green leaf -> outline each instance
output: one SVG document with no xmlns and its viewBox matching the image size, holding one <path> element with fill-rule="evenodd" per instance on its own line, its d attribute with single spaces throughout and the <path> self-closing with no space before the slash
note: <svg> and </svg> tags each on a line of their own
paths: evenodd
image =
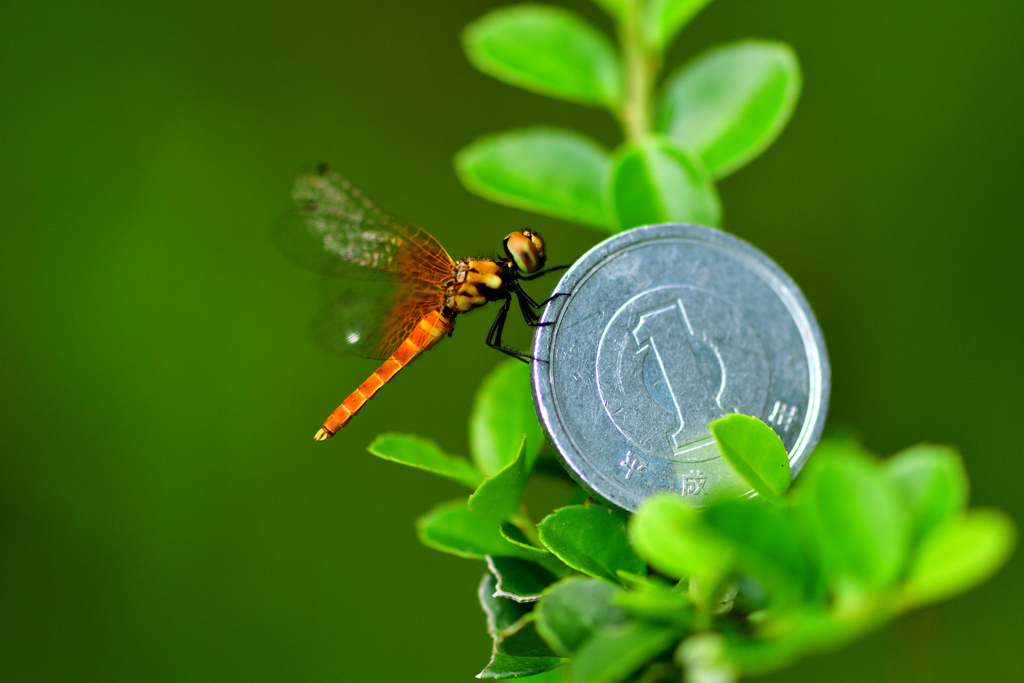
<svg viewBox="0 0 1024 683">
<path fill-rule="evenodd" d="M 783 443 L 774 430 L 757 418 L 739 414 L 732 414 L 712 422 L 708 426 L 716 440 L 723 456 L 733 468 L 759 495 L 776 504 L 783 503 L 791 482 L 790 462 Z"/>
<path fill-rule="evenodd" d="M 530 606 L 505 598 L 495 596 L 496 580 L 489 572 L 484 578 L 478 590 L 478 597 L 487 617 L 487 629 L 492 638 L 492 653 L 490 662 L 477 677 L 487 679 L 515 678 L 533 675 L 549 671 L 563 664 L 564 660 L 554 656 L 546 644 L 538 635 L 529 617 Z"/>
<path fill-rule="evenodd" d="M 727 501 L 702 511 L 702 520 L 707 527 L 735 548 L 736 567 L 744 574 L 756 578 L 771 598 L 776 608 L 801 605 L 812 587 L 809 564 L 793 525 L 787 508 L 774 506 L 754 499 Z"/>
<path fill-rule="evenodd" d="M 462 183 L 469 190 L 482 197 L 501 204 L 594 226 L 606 227 L 606 220 L 603 207 L 604 186 L 610 169 L 610 157 L 607 151 L 595 142 L 575 132 L 548 128 L 535 128 L 506 132 L 482 137 L 460 151 L 455 158 L 455 168 Z"/>
<path fill-rule="evenodd" d="M 489 568 L 496 580 L 496 592 L 497 596 L 511 599 L 520 602 L 532 602 L 540 599 L 542 592 L 550 585 L 556 581 L 556 576 L 549 571 L 534 562 L 512 557 L 494 557 L 488 556 L 486 560 Z"/>
<path fill-rule="evenodd" d="M 537 630 L 554 652 L 569 658 L 597 629 L 625 621 L 629 614 L 622 608 L 611 601 L 624 591 L 604 580 L 584 578 L 576 576 L 565 579 L 550 587 L 536 608 Z"/>
<path fill-rule="evenodd" d="M 667 585 L 660 581 L 627 574 L 620 572 L 620 576 L 631 589 L 613 596 L 612 601 L 623 607 L 633 616 L 641 620 L 675 626 L 685 630 L 692 626 L 694 617 L 692 604 L 686 596 L 675 591 L 672 586 Z"/>
<path fill-rule="evenodd" d="M 528 551 L 532 556 L 537 557 L 544 555 L 551 555 L 549 550 L 537 547 L 531 543 L 524 532 L 517 526 L 509 522 L 503 522 L 499 527 L 499 532 L 507 541 Z"/>
<path fill-rule="evenodd" d="M 497 581 L 492 574 L 486 573 L 478 589 L 478 598 L 487 618 L 487 628 L 492 637 L 503 640 L 505 633 L 531 611 L 532 606 L 501 597 L 496 596 Z"/>
<path fill-rule="evenodd" d="M 657 129 L 678 145 L 698 155 L 714 177 L 721 178 L 738 169 L 758 155 L 777 138 L 793 113 L 801 88 L 801 73 L 795 53 L 784 43 L 755 40 L 744 40 L 711 49 L 676 71 L 667 79 L 657 115 Z"/>
<path fill-rule="evenodd" d="M 834 585 L 848 584 L 863 589 L 880 589 L 891 585 L 900 575 L 904 567 L 911 538 L 910 517 L 901 493 L 874 460 L 846 445 L 829 450 L 818 449 L 801 476 L 794 498 L 794 514 L 813 539 L 825 572 Z"/>
<path fill-rule="evenodd" d="M 541 521 L 538 528 L 541 541 L 560 559 L 570 567 L 588 575 L 619 582 L 617 571 L 622 570 L 637 574 L 646 574 L 646 566 L 629 545 L 626 519 L 621 514 L 597 504 L 581 506 L 569 506 L 558 509 Z"/>
<path fill-rule="evenodd" d="M 623 624 L 602 629 L 582 646 L 574 660 L 573 683 L 616 683 L 624 680 L 643 665 L 675 644 L 681 636 L 681 631 L 675 627 L 640 622 Z"/>
<path fill-rule="evenodd" d="M 880 600 L 869 600 L 861 603 L 861 609 L 853 613 L 808 611 L 800 615 L 790 615 L 782 625 L 774 624 L 767 637 L 753 639 L 734 632 L 727 634 L 725 655 L 727 660 L 739 666 L 745 674 L 758 675 L 777 670 L 793 663 L 801 656 L 811 653 L 832 650 L 876 628 L 896 614 L 894 607 L 890 600 L 884 598 Z"/>
<path fill-rule="evenodd" d="M 951 447 L 922 444 L 907 449 L 889 458 L 884 464 L 884 471 L 898 486 L 908 503 L 915 522 L 916 534 L 921 537 L 965 509 L 968 497 L 968 478 L 959 453 Z"/>
<path fill-rule="evenodd" d="M 525 433 L 520 442 L 519 451 L 515 458 L 495 474 L 483 481 L 469 498 L 468 505 L 469 511 L 480 517 L 498 522 L 506 520 L 518 514 L 523 490 L 530 473 L 527 468 L 525 455 L 526 439 Z"/>
<path fill-rule="evenodd" d="M 621 18 L 625 10 L 625 4 L 626 0 L 595 0 L 593 1 L 615 19 Z"/>
<path fill-rule="evenodd" d="M 579 16 L 561 8 L 541 5 L 521 4 L 494 10 L 469 25 L 463 33 L 463 46 L 469 60 L 480 71 L 511 84 L 543 94 L 576 102 L 614 108 L 621 98 L 622 68 L 617 52 L 609 39 Z"/>
<path fill-rule="evenodd" d="M 697 158 L 661 138 L 651 138 L 642 143 L 625 143 L 614 154 L 608 189 L 609 217 L 616 229 L 623 230 L 641 225 L 665 222 L 683 222 L 718 227 L 721 219 L 720 203 L 710 175 Z"/>
<path fill-rule="evenodd" d="M 526 657 L 513 656 L 499 650 L 492 653 L 491 661 L 476 677 L 482 679 L 515 679 L 530 677 L 530 680 L 545 680 L 558 681 L 562 679 L 560 674 L 551 678 L 540 678 L 540 675 L 553 670 L 565 663 L 565 660 L 554 657 Z"/>
<path fill-rule="evenodd" d="M 668 493 L 653 496 L 645 500 L 631 520 L 632 536 L 634 547 L 649 564 L 664 574 L 677 578 L 692 576 L 700 577 L 704 583 L 715 584 L 729 571 L 735 560 L 735 548 L 706 526 L 701 518 L 701 514 L 677 496 Z"/>
<path fill-rule="evenodd" d="M 540 447 L 542 434 L 533 402 L 529 365 L 513 360 L 509 360 L 498 365 L 486 376 L 477 393 L 470 421 L 469 439 L 471 456 L 478 469 L 486 476 L 493 476 L 516 457 L 524 432 L 527 436 L 526 455 L 526 469 L 531 469 Z"/>
<path fill-rule="evenodd" d="M 456 481 L 474 489 L 484 478 L 466 458 L 449 455 L 443 452 L 435 442 L 415 435 L 389 433 L 380 435 L 366 449 L 375 456 L 431 472 Z"/>
<path fill-rule="evenodd" d="M 499 527 L 499 531 L 503 538 L 523 550 L 535 563 L 539 564 L 558 577 L 563 577 L 571 573 L 571 569 L 546 548 L 539 548 L 531 543 L 521 529 L 509 522 L 504 522 Z"/>
<path fill-rule="evenodd" d="M 966 591 L 990 578 L 1008 559 L 1015 544 L 1015 531 L 1013 521 L 1004 513 L 997 510 L 976 509 L 961 517 L 949 520 L 934 530 L 924 538 L 905 588 L 910 601 L 916 604 L 938 601 Z"/>
<path fill-rule="evenodd" d="M 418 536 L 423 544 L 443 552 L 471 559 L 484 559 L 485 555 L 531 558 L 529 552 L 505 540 L 501 535 L 496 523 L 475 516 L 468 509 L 465 500 L 459 499 L 440 504 L 418 519 L 416 523 Z"/>
<path fill-rule="evenodd" d="M 648 41 L 660 47 L 665 47 L 696 13 L 700 11 L 711 0 L 650 0 L 647 7 L 645 31 Z"/>
<path fill-rule="evenodd" d="M 531 683 L 563 683 L 564 680 L 563 671 L 559 669 L 554 669 L 546 672 L 525 677 L 521 677 L 521 680 L 527 680 Z"/>
</svg>

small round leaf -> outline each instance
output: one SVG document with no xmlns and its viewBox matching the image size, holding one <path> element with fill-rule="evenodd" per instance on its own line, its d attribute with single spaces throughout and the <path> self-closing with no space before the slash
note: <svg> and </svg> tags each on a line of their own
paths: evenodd
<svg viewBox="0 0 1024 683">
<path fill-rule="evenodd" d="M 757 418 L 739 414 L 733 414 L 712 422 L 708 426 L 716 440 L 723 456 L 736 471 L 759 495 L 776 504 L 783 503 L 791 482 L 791 472 L 789 459 L 782 441 L 773 429 Z"/>
<path fill-rule="evenodd" d="M 743 166 L 767 148 L 778 136 L 793 112 L 801 90 L 801 73 L 795 53 L 784 43 L 753 40 L 746 40 L 714 48 L 678 70 L 667 80 L 657 116 L 657 129 L 678 145 L 698 155 L 715 178 L 721 178 Z"/>
<path fill-rule="evenodd" d="M 538 526 L 538 531 L 541 541 L 560 559 L 567 565 L 583 573 L 619 583 L 618 571 L 622 570 L 636 574 L 645 574 L 646 566 L 633 550 L 628 540 L 627 523 L 624 515 L 598 504 L 568 506 L 558 509 L 542 520 Z"/>
<path fill-rule="evenodd" d="M 463 33 L 463 45 L 469 60 L 481 71 L 510 84 L 551 96 L 581 103 L 615 107 L 621 98 L 622 70 L 617 52 L 608 38 L 578 15 L 557 7 L 528 4 L 521 4 L 494 10 L 469 25 Z"/>
<path fill-rule="evenodd" d="M 536 128 L 506 132 L 480 138 L 459 152 L 454 161 L 459 178 L 465 187 L 479 196 L 501 204 L 594 226 L 605 227 L 607 223 L 603 207 L 604 186 L 610 167 L 610 155 L 596 143 L 575 132 L 545 128 Z"/>
<path fill-rule="evenodd" d="M 979 509 L 945 523 L 924 538 L 906 586 L 907 593 L 913 602 L 920 604 L 941 600 L 966 591 L 988 579 L 1006 562 L 1015 544 L 1015 531 L 1013 523 L 1006 514 L 996 510 Z"/>
<path fill-rule="evenodd" d="M 531 469 L 540 448 L 542 436 L 532 397 L 532 387 L 528 365 L 514 360 L 510 360 L 499 364 L 486 376 L 478 390 L 471 415 L 469 432 L 470 454 L 477 468 L 486 476 L 493 476 L 517 457 L 524 432 L 527 438 L 525 453 L 527 472 Z"/>
<path fill-rule="evenodd" d="M 968 478 L 959 453 L 952 447 L 922 444 L 907 449 L 889 458 L 884 465 L 885 472 L 896 484 L 909 504 L 915 523 L 917 536 L 922 536 L 952 517 L 960 513 L 966 506 L 968 495 Z"/>
<path fill-rule="evenodd" d="M 626 143 L 616 152 L 609 180 L 608 195 L 610 217 L 618 231 L 642 225 L 673 221 L 718 227 L 721 219 L 721 207 L 712 179 L 700 161 L 685 151 L 662 139 L 652 138 L 640 143 Z"/>
<path fill-rule="evenodd" d="M 464 498 L 437 505 L 417 520 L 416 524 L 418 536 L 423 544 L 442 552 L 473 559 L 484 559 L 486 555 L 517 557 L 525 559 L 532 559 L 532 555 L 526 550 L 505 540 L 499 531 L 498 524 L 473 515 L 468 509 Z"/>
</svg>

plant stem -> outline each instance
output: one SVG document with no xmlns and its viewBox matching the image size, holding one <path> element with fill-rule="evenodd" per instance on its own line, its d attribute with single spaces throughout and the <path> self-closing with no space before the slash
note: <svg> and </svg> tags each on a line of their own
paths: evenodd
<svg viewBox="0 0 1024 683">
<path fill-rule="evenodd" d="M 620 28 L 620 41 L 622 46 L 625 69 L 625 97 L 620 115 L 625 137 L 632 141 L 639 141 L 651 133 L 651 93 L 661 60 L 660 49 L 649 46 L 645 33 L 645 22 L 646 4 L 645 0 L 626 0 L 624 13 Z"/>
</svg>

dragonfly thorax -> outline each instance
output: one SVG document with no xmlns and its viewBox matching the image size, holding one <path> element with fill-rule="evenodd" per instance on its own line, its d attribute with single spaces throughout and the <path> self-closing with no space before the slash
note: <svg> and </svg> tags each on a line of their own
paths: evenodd
<svg viewBox="0 0 1024 683">
<path fill-rule="evenodd" d="M 456 262 L 454 282 L 447 288 L 445 305 L 455 314 L 463 313 L 483 305 L 504 295 L 506 288 L 506 269 L 496 261 L 488 259 L 465 259 Z"/>
</svg>

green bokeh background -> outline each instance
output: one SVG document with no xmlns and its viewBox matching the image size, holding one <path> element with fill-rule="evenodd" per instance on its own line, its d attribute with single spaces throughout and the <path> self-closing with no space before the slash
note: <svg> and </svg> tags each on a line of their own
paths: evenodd
<svg viewBox="0 0 1024 683">
<path fill-rule="evenodd" d="M 508 231 L 528 226 L 544 232 L 555 261 L 567 261 L 604 237 L 596 231 L 486 203 L 460 187 L 450 167 L 453 152 L 482 133 L 541 123 L 574 127 L 611 146 L 619 135 L 607 114 L 515 90 L 474 71 L 460 52 L 458 31 L 497 2 L 214 2 L 2 2 L 0 11 L 0 680 L 466 681 L 486 663 L 489 644 L 474 591 L 484 566 L 419 546 L 411 521 L 434 503 L 463 493 L 456 485 L 373 458 L 362 450 L 378 431 L 397 430 L 430 435 L 455 454 L 467 452 L 465 421 L 479 378 L 500 359 L 481 343 L 491 317 L 483 312 L 460 320 L 458 332 L 402 375 L 338 438 L 321 445 L 310 438 L 324 415 L 375 367 L 373 363 L 325 356 L 308 342 L 304 327 L 321 302 L 318 281 L 278 256 L 268 238 L 269 225 L 286 206 L 289 174 L 307 161 L 330 160 L 383 206 L 427 226 L 456 255 L 490 252 Z M 975 505 L 996 505 L 1024 521 L 1022 445 L 1022 184 L 1024 180 L 1024 3 L 1003 0 L 933 1 L 716 0 L 695 20 L 669 54 L 669 67 L 715 43 L 751 36 L 786 40 L 796 48 L 805 72 L 804 94 L 789 128 L 763 157 L 720 184 L 727 229 L 765 250 L 801 284 L 825 331 L 834 371 L 830 423 L 857 428 L 870 447 L 885 454 L 922 440 L 956 444 L 965 454 Z M 1023 564 L 1019 553 L 996 579 L 962 598 L 911 614 L 853 646 L 769 677 L 778 681 L 986 681 L 1024 671 Z M 610 29 L 601 11 L 583 0 L 564 3 Z"/>
</svg>

